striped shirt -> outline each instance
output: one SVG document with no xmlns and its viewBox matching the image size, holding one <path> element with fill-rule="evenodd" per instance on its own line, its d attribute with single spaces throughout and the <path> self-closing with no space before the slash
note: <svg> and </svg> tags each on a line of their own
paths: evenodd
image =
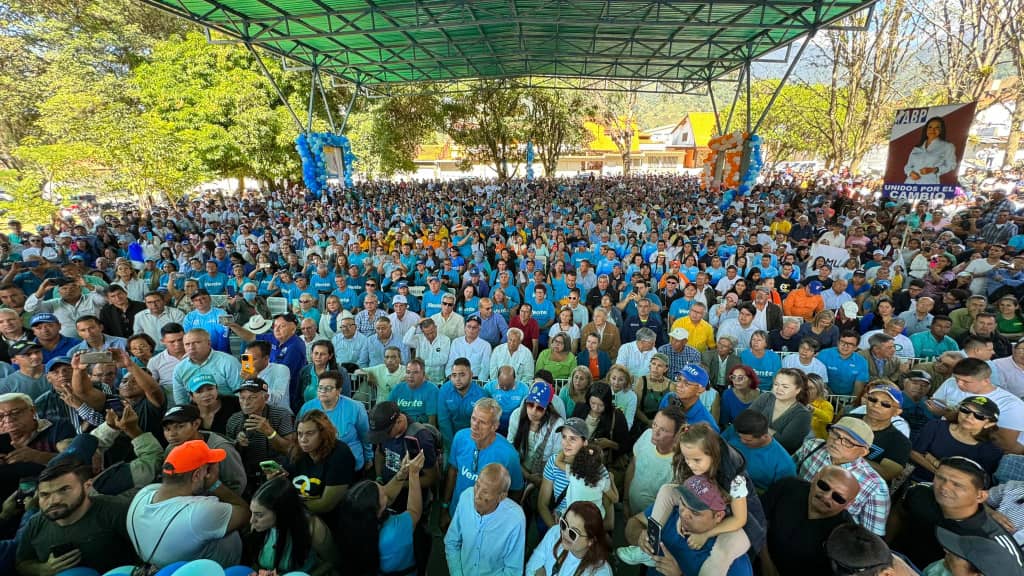
<svg viewBox="0 0 1024 576">
<path fill-rule="evenodd" d="M 863 457 L 852 462 L 836 465 L 851 473 L 860 485 L 860 491 L 848 510 L 858 524 L 879 536 L 884 536 L 890 504 L 889 489 L 885 482 Z M 798 466 L 798 475 L 805 480 L 811 481 L 815 474 L 824 467 L 832 464 L 831 458 L 825 446 L 826 440 L 813 439 L 805 441 L 793 457 Z"/>
</svg>

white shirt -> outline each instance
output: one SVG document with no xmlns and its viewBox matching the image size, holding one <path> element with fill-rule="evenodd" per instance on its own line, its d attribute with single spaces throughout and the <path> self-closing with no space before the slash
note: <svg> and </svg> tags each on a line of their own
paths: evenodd
<svg viewBox="0 0 1024 576">
<path fill-rule="evenodd" d="M 557 523 L 547 531 L 542 541 L 534 550 L 526 566 L 526 574 L 534 574 L 543 567 L 546 576 L 571 576 L 575 574 L 581 560 L 571 553 L 566 554 L 560 570 L 556 572 L 554 568 L 556 557 L 553 552 L 555 545 L 561 540 L 561 530 Z M 596 569 L 585 570 L 580 576 L 613 576 L 612 568 L 605 562 Z"/>
<path fill-rule="evenodd" d="M 464 327 L 464 320 L 462 316 L 456 312 L 452 312 L 449 316 L 447 320 L 443 317 L 441 311 L 429 317 L 434 321 L 437 326 L 439 334 L 443 334 L 451 340 L 464 336 L 465 332 Z"/>
<path fill-rule="evenodd" d="M 268 366 L 257 375 L 268 384 L 269 397 L 268 402 L 273 405 L 283 408 L 291 412 L 291 408 L 289 402 L 291 373 L 287 366 L 275 363 L 269 363 Z"/>
<path fill-rule="evenodd" d="M 420 314 L 407 310 L 403 318 L 399 319 L 395 312 L 388 314 L 388 318 L 390 319 L 393 329 L 396 333 L 404 335 L 411 327 L 418 325 L 421 320 Z"/>
<path fill-rule="evenodd" d="M 635 342 L 630 342 L 620 346 L 616 359 L 616 363 L 623 365 L 633 377 L 645 376 L 649 374 L 651 358 L 658 352 L 655 346 L 646 352 L 641 352 Z"/>
<path fill-rule="evenodd" d="M 184 320 L 185 316 L 184 312 L 179 309 L 167 306 L 159 316 L 154 315 L 151 311 L 147 309 L 139 312 L 134 318 L 133 329 L 134 333 L 144 333 L 150 336 L 156 342 L 160 342 L 162 338 L 160 330 L 165 325 L 171 323 L 176 323 L 181 324 Z"/>
<path fill-rule="evenodd" d="M 896 351 L 896 356 L 900 358 L 915 358 L 915 353 L 914 346 L 908 337 L 902 334 L 898 334 L 894 339 L 894 343 Z M 859 345 L 860 350 L 868 350 L 870 347 L 868 341 L 872 335 L 884 332 L 880 329 L 876 329 L 865 333 L 861 338 Z"/>
<path fill-rule="evenodd" d="M 33 292 L 25 301 L 25 311 L 30 313 L 47 312 L 53 313 L 61 323 L 61 335 L 77 338 L 76 322 L 78 318 L 88 315 L 99 316 L 100 309 L 107 303 L 106 297 L 94 291 L 87 294 L 83 293 L 78 302 L 74 304 L 70 304 L 59 298 L 42 301 Z"/>
<path fill-rule="evenodd" d="M 451 342 L 451 346 L 449 358 L 446 366 L 445 373 L 450 374 L 455 360 L 459 358 L 466 358 L 470 361 L 472 373 L 477 379 L 481 379 L 485 378 L 489 375 L 489 371 L 491 352 L 491 347 L 489 343 L 478 337 L 471 343 L 466 340 L 466 337 L 461 337 Z"/>
<path fill-rule="evenodd" d="M 1000 377 L 998 382 L 993 379 L 993 384 L 1006 390 L 1019 398 L 1024 397 L 1024 369 L 1014 362 L 1012 356 L 992 360 L 992 362 L 998 369 Z"/>
<path fill-rule="evenodd" d="M 497 380 L 500 367 L 508 365 L 514 367 L 517 381 L 530 382 L 533 380 L 535 369 L 535 362 L 531 352 L 524 346 L 520 345 L 513 355 L 508 352 L 508 344 L 506 343 L 496 347 L 491 354 L 489 370 L 490 374 L 488 380 Z"/>
<path fill-rule="evenodd" d="M 827 385 L 828 379 L 827 369 L 823 363 L 816 358 L 812 358 L 810 364 L 806 365 L 801 363 L 798 354 L 788 354 L 783 357 L 781 364 L 782 368 L 796 368 L 801 370 L 806 373 L 819 375 Z"/>
<path fill-rule="evenodd" d="M 446 378 L 445 370 L 449 359 L 451 348 L 451 342 L 449 338 L 438 331 L 433 341 L 428 341 L 425 335 L 419 331 L 419 326 L 413 326 L 403 335 L 403 343 L 411 350 L 415 350 L 416 356 L 424 361 L 427 379 L 432 382 L 443 382 Z"/>
<path fill-rule="evenodd" d="M 153 376 L 164 389 L 169 391 L 173 389 L 173 376 L 175 368 L 181 360 L 172 356 L 165 348 L 165 350 L 153 356 L 147 363 L 147 368 Z"/>
<path fill-rule="evenodd" d="M 999 422 L 999 427 L 1019 431 L 1018 442 L 1024 442 L 1024 401 L 1003 389 L 996 386 L 992 391 L 982 394 L 972 394 L 962 391 L 956 383 L 955 378 L 948 378 L 931 397 L 942 402 L 949 408 L 953 410 L 963 399 L 974 395 L 983 396 L 995 402 L 1000 409 Z"/>
</svg>

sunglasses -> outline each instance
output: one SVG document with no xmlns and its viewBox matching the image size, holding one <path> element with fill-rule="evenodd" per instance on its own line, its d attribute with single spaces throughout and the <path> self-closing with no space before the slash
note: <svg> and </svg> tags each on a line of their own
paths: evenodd
<svg viewBox="0 0 1024 576">
<path fill-rule="evenodd" d="M 580 538 L 586 538 L 586 535 L 583 534 L 575 528 L 569 526 L 566 520 L 563 518 L 559 520 L 559 526 L 561 531 L 568 533 L 569 541 L 574 543 Z"/>
<path fill-rule="evenodd" d="M 975 420 L 984 421 L 994 421 L 993 419 L 987 416 L 981 414 L 965 406 L 961 406 L 958 411 L 962 414 L 972 416 Z"/>
<path fill-rule="evenodd" d="M 816 483 L 817 486 L 821 491 L 829 493 L 832 500 L 839 505 L 845 505 L 848 501 L 848 500 L 833 490 L 833 489 L 826 481 L 819 479 Z"/>
<path fill-rule="evenodd" d="M 889 409 L 893 408 L 894 405 L 890 402 L 873 397 L 867 397 L 867 401 L 874 404 L 880 404 L 884 408 Z"/>
<path fill-rule="evenodd" d="M 454 302 L 442 302 L 442 306 L 454 306 Z"/>
</svg>

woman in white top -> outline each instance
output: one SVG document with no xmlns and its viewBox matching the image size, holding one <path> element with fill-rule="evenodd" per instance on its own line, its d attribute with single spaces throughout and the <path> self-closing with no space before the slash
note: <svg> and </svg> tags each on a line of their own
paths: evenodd
<svg viewBox="0 0 1024 576">
<path fill-rule="evenodd" d="M 579 501 L 570 506 L 563 517 L 555 525 L 550 528 L 527 562 L 525 573 L 530 576 L 540 575 L 547 576 L 612 576 L 613 572 L 607 561 L 611 548 L 611 542 L 604 528 L 600 512 L 593 503 L 586 501 Z"/>
<path fill-rule="evenodd" d="M 955 147 L 950 142 L 946 141 L 946 129 L 944 121 L 941 117 L 935 117 L 928 120 L 922 130 L 920 143 L 912 149 L 904 170 L 907 176 L 906 183 L 921 184 L 939 184 L 941 175 L 955 169 L 957 165 Z"/>
</svg>

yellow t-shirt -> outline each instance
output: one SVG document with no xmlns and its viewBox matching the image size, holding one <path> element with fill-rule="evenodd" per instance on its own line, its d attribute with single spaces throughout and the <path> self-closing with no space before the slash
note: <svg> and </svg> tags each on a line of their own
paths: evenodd
<svg viewBox="0 0 1024 576">
<path fill-rule="evenodd" d="M 684 328 L 689 334 L 687 344 L 701 352 L 716 348 L 716 342 L 713 328 L 707 321 L 703 320 L 695 327 L 688 315 L 677 320 L 672 324 L 671 329 L 679 327 Z"/>
</svg>

